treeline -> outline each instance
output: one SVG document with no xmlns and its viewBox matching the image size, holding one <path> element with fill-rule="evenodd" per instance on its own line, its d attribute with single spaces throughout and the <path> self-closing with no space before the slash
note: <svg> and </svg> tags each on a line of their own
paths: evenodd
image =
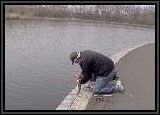
<svg viewBox="0 0 160 115">
<path fill-rule="evenodd" d="M 26 5 L 22 6 L 7 6 L 6 8 L 6 12 L 14 12 L 14 11 L 18 12 L 22 14 L 32 14 L 32 16 L 43 17 L 63 18 L 72 19 L 81 19 L 88 20 L 105 21 L 123 23 L 137 24 L 150 25 L 155 25 L 155 6 L 153 5 L 27 5 L 29 6 Z"/>
</svg>

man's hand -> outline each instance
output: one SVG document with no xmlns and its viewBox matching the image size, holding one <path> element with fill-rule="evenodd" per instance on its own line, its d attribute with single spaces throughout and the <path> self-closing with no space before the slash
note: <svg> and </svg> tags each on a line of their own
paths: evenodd
<svg viewBox="0 0 160 115">
<path fill-rule="evenodd" d="M 79 75 L 75 75 L 76 80 L 79 80 L 83 77 L 81 73 L 77 74 Z"/>
<path fill-rule="evenodd" d="M 80 79 L 77 79 L 77 83 L 79 84 Z"/>
<path fill-rule="evenodd" d="M 83 77 L 81 73 L 77 74 L 79 75 L 75 75 L 75 77 L 77 82 L 78 92 L 77 90 L 77 94 L 78 96 L 81 90 L 81 86 L 80 81 L 82 78 Z"/>
</svg>

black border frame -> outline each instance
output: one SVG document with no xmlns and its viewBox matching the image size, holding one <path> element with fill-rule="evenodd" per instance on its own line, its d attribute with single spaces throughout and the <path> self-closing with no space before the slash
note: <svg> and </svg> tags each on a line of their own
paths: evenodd
<svg viewBox="0 0 160 115">
<path fill-rule="evenodd" d="M 138 114 L 158 114 L 159 112 L 159 76 L 159 70 L 158 72 L 159 66 L 159 50 L 158 52 L 159 48 L 159 1 L 115 1 L 77 1 L 72 0 L 68 1 L 1 1 L 1 69 L 1 94 L 1 114 L 63 114 L 74 114 L 78 113 L 78 114 L 82 113 L 87 114 L 105 114 L 109 113 L 114 114 L 112 113 L 131 114 L 135 113 L 134 114 L 140 113 Z M 155 73 L 155 110 L 5 110 L 5 5 L 31 5 L 29 4 L 36 5 L 52 5 L 50 4 L 57 5 L 130 5 L 155 5 L 155 57 L 156 61 L 155 66 L 156 66 Z"/>
</svg>

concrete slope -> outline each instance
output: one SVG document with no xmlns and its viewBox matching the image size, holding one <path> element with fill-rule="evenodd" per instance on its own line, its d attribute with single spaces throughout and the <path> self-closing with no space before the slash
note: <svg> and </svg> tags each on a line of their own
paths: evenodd
<svg viewBox="0 0 160 115">
<path fill-rule="evenodd" d="M 154 110 L 155 108 L 155 43 L 150 43 L 134 49 L 128 52 L 127 50 L 123 52 L 120 53 L 114 57 L 115 64 L 117 72 L 117 75 L 123 83 L 125 88 L 125 92 L 123 93 L 115 93 L 113 97 L 104 97 L 103 101 L 96 102 L 96 97 L 91 97 L 86 109 L 97 110 L 147 110 Z"/>
<path fill-rule="evenodd" d="M 91 92 L 83 86 L 82 85 L 82 90 L 78 96 L 76 94 L 77 90 L 76 86 L 66 97 L 56 109 L 57 110 L 110 110 L 150 110 L 155 109 L 155 43 L 150 43 L 144 45 L 136 46 L 133 48 L 122 51 L 113 56 L 112 59 L 115 63 L 116 68 L 117 72 L 117 75 L 119 78 L 123 83 L 125 88 L 125 92 L 123 93 L 117 93 L 113 94 L 113 97 L 102 97 L 105 99 L 102 101 L 96 101 L 98 97 L 93 97 Z"/>
</svg>

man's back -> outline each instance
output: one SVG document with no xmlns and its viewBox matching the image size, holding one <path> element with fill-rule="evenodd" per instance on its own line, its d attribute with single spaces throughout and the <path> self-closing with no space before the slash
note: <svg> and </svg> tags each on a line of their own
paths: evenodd
<svg viewBox="0 0 160 115">
<path fill-rule="evenodd" d="M 87 78 L 91 76 L 92 74 L 92 73 L 96 75 L 96 76 L 100 76 L 105 77 L 114 69 L 114 62 L 109 58 L 99 53 L 93 51 L 87 50 L 86 50 L 82 52 L 81 56 L 80 63 L 79 63 L 81 67 L 83 76 Z"/>
</svg>

